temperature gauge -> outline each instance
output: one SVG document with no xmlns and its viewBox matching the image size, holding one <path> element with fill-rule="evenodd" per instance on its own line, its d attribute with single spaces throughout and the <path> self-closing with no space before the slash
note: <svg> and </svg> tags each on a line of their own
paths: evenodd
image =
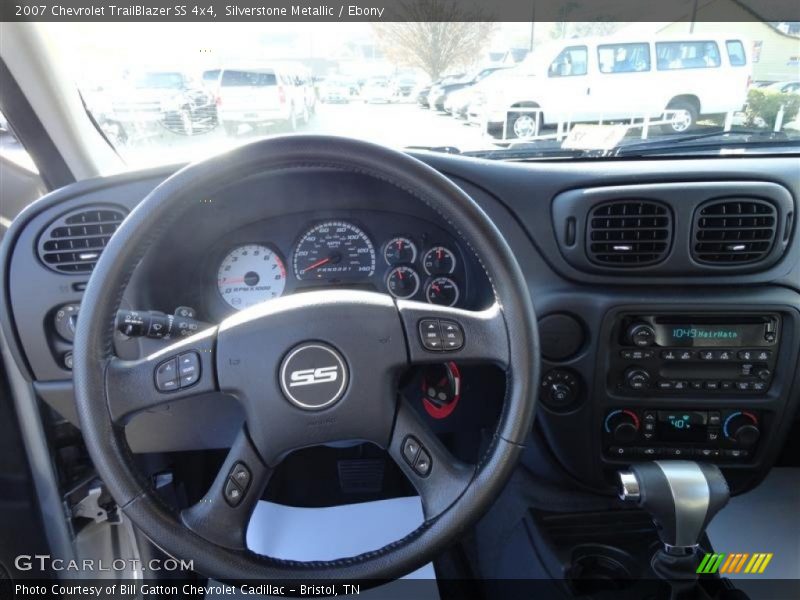
<svg viewBox="0 0 800 600">
<path fill-rule="evenodd" d="M 447 277 L 436 277 L 429 282 L 425 292 L 427 301 L 432 304 L 447 306 L 452 306 L 456 304 L 459 298 L 460 291 L 457 284 L 451 279 Z"/>
<path fill-rule="evenodd" d="M 391 265 L 404 263 L 408 264 L 415 263 L 417 256 L 417 249 L 414 243 L 408 237 L 395 237 L 386 244 L 384 251 L 384 257 L 387 263 Z"/>
<path fill-rule="evenodd" d="M 419 289 L 420 285 L 420 280 L 419 276 L 414 269 L 406 266 L 399 266 L 391 270 L 387 277 L 387 287 L 389 291 L 394 297 L 404 299 L 409 298 L 415 295 Z"/>
<path fill-rule="evenodd" d="M 444 246 L 436 246 L 427 251 L 423 259 L 423 267 L 428 275 L 451 274 L 454 272 L 456 265 L 456 259 L 454 253 Z"/>
</svg>

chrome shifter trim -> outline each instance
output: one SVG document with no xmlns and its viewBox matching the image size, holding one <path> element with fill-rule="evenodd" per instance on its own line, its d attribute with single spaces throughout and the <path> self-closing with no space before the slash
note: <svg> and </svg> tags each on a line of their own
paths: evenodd
<svg viewBox="0 0 800 600">
<path fill-rule="evenodd" d="M 690 547 L 696 545 L 703 530 L 703 526 L 708 512 L 710 500 L 710 489 L 705 475 L 696 462 L 686 461 L 654 461 L 663 473 L 670 489 L 673 499 L 675 510 L 675 538 L 673 546 L 682 547 Z"/>
</svg>

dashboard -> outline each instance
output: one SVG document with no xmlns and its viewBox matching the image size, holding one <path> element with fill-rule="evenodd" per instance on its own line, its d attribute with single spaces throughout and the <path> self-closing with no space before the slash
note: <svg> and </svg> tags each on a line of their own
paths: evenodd
<svg viewBox="0 0 800 600">
<path fill-rule="evenodd" d="M 719 463 L 736 492 L 753 487 L 774 463 L 797 416 L 800 337 L 800 250 L 795 223 L 800 186 L 796 157 L 741 157 L 615 161 L 567 161 L 514 164 L 421 153 L 415 155 L 447 176 L 479 203 L 505 237 L 519 261 L 539 319 L 543 378 L 534 435 L 547 449 L 547 456 L 581 484 L 606 491 L 617 469 L 631 461 L 689 456 Z M 475 257 L 447 222 L 407 192 L 364 176 L 314 169 L 251 177 L 228 189 L 212 191 L 168 226 L 170 235 L 146 249 L 122 301 L 127 310 L 184 311 L 213 324 L 252 304 L 311 290 L 345 286 L 477 311 L 492 303 L 491 285 Z M 46 196 L 24 212 L 4 238 L 3 270 L 6 337 L 19 367 L 43 402 L 64 419 L 76 424 L 70 375 L 71 329 L 79 315 L 81 295 L 102 245 L 75 247 L 75 239 L 107 238 L 139 201 L 175 169 L 165 168 L 80 182 Z M 132 421 L 125 429 L 133 451 L 144 452 L 225 447 L 239 427 L 243 415 L 234 399 L 212 396 L 186 404 L 169 403 Z M 459 411 L 478 421 L 489 396 L 503 401 L 502 375 L 460 369 L 464 382 L 458 410 L 448 422 L 460 428 Z M 157 350 L 164 341 L 119 335 L 116 340 L 118 355 L 134 358 Z"/>
</svg>

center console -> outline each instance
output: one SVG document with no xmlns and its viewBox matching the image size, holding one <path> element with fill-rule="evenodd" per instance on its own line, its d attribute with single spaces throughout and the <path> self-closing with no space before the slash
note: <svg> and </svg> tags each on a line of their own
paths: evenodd
<svg viewBox="0 0 800 600">
<path fill-rule="evenodd" d="M 602 399 L 596 415 L 603 461 L 613 463 L 672 458 L 722 463 L 730 466 L 753 464 L 773 422 L 777 407 L 782 403 L 780 359 L 784 328 L 790 328 L 792 320 L 779 310 L 758 312 L 675 312 L 631 309 L 618 309 L 607 316 L 604 329 L 608 334 L 609 352 L 603 359 Z"/>
</svg>

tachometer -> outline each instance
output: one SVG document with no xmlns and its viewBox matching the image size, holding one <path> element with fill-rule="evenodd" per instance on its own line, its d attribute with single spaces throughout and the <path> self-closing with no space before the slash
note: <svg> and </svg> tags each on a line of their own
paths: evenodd
<svg viewBox="0 0 800 600">
<path fill-rule="evenodd" d="M 294 274 L 300 280 L 325 279 L 348 279 L 368 277 L 374 274 L 376 265 L 375 250 L 369 237 L 357 225 L 344 221 L 328 221 L 314 226 L 302 236 L 295 249 L 293 261 Z"/>
<path fill-rule="evenodd" d="M 225 256 L 218 270 L 217 283 L 219 291 L 224 301 L 234 308 L 241 309 L 281 296 L 284 290 L 286 281 L 286 271 L 283 263 L 276 253 L 266 246 L 257 244 L 249 244 L 234 248 Z"/>
</svg>

